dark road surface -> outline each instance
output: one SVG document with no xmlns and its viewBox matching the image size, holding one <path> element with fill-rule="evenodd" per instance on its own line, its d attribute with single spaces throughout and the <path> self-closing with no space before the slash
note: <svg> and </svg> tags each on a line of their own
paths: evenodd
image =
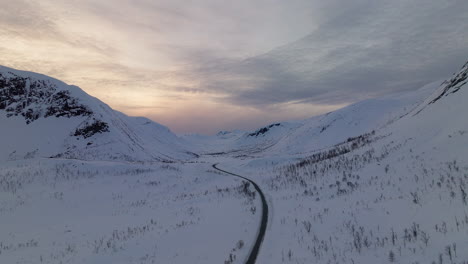
<svg viewBox="0 0 468 264">
<path fill-rule="evenodd" d="M 265 197 L 262 191 L 258 185 L 252 180 L 242 176 L 217 168 L 217 164 L 213 164 L 212 167 L 217 170 L 243 179 L 251 183 L 255 187 L 256 191 L 260 194 L 262 205 L 262 215 L 261 222 L 257 237 L 254 245 L 246 262 L 246 264 L 253 264 L 255 263 L 262 243 L 264 239 L 265 234 L 268 220 L 268 205 L 266 201 Z"/>
</svg>

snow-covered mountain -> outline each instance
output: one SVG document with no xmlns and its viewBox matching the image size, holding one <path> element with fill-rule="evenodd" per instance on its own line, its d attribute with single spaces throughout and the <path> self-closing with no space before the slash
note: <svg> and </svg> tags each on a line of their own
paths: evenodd
<svg viewBox="0 0 468 264">
<path fill-rule="evenodd" d="M 196 155 L 191 153 L 184 142 L 165 127 L 146 118 L 138 117 L 130 117 L 112 109 L 104 103 L 86 93 L 78 87 L 66 84 L 58 80 L 39 74 L 11 69 L 6 67 L 0 67 L 0 122 L 1 126 L 0 135 L 0 160 L 9 160 L 39 157 L 51 157 L 72 158 L 90 160 L 121 160 L 132 161 L 151 160 L 168 161 L 192 158 Z"/>
<path fill-rule="evenodd" d="M 274 207 L 269 230 L 259 263 L 283 262 L 288 263 L 466 263 L 468 252 L 460 249 L 465 247 L 468 230 L 468 186 L 468 122 L 465 114 L 468 110 L 468 68 L 466 63 L 451 79 L 426 86 L 421 92 L 419 99 L 402 108 L 398 107 L 382 116 L 391 117 L 380 120 L 371 118 L 364 122 L 356 118 L 375 108 L 367 106 L 353 119 L 368 130 L 354 137 L 354 123 L 344 122 L 337 129 L 340 133 L 327 133 L 333 126 L 326 128 L 322 137 L 319 132 L 323 127 L 320 122 L 312 129 L 318 132 L 308 139 L 301 139 L 308 151 L 292 155 L 285 151 L 271 155 L 270 151 L 281 143 L 263 152 L 237 159 L 236 163 L 227 165 L 231 171 L 238 170 L 241 175 L 253 175 L 271 197 L 269 203 Z M 336 116 L 353 117 L 351 109 L 360 109 L 358 104 L 335 112 Z M 349 136 L 346 140 L 333 144 L 342 136 Z M 323 146 L 308 143 L 326 141 Z M 293 147 L 297 148 L 292 138 Z"/>
<path fill-rule="evenodd" d="M 301 121 L 291 121 L 276 123 L 248 132 L 235 131 L 231 132 L 221 132 L 214 136 L 206 137 L 186 136 L 187 140 L 192 142 L 193 146 L 198 146 L 198 151 L 202 153 L 217 154 L 226 153 L 236 156 L 240 155 L 261 156 L 271 156 L 288 154 L 293 155 L 301 155 L 309 153 L 341 143 L 349 138 L 358 136 L 369 131 L 374 130 L 394 121 L 415 108 L 437 89 L 442 81 L 437 81 L 410 92 L 402 92 L 372 99 L 365 100 L 326 114 L 317 116 Z"/>
</svg>

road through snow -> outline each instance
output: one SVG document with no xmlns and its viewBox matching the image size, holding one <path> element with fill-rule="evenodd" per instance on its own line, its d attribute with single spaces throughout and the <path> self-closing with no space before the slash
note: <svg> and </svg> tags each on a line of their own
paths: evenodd
<svg viewBox="0 0 468 264">
<path fill-rule="evenodd" d="M 261 222 L 257 237 L 254 245 L 247 259 L 246 264 L 253 264 L 255 263 L 262 243 L 264 238 L 268 221 L 268 205 L 266 201 L 265 197 L 262 191 L 258 185 L 252 180 L 243 176 L 238 175 L 218 168 L 217 165 L 219 164 L 213 164 L 212 167 L 217 170 L 243 179 L 251 183 L 260 195 L 262 204 L 262 215 Z"/>
</svg>

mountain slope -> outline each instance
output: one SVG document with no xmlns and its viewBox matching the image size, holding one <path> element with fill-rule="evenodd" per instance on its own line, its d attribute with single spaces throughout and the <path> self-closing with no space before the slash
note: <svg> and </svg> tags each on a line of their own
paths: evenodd
<svg viewBox="0 0 468 264">
<path fill-rule="evenodd" d="M 96 98 L 90 96 L 79 88 L 40 74 L 15 70 L 0 66 L 0 122 L 2 126 L 0 133 L 0 159 L 19 159 L 37 157 L 56 157 L 81 159 L 120 160 L 134 161 L 143 160 L 155 160 L 166 161 L 191 158 L 195 155 L 187 150 L 184 142 L 173 134 L 169 129 L 145 118 L 127 116 L 114 110 Z"/>
<path fill-rule="evenodd" d="M 348 139 L 379 128 L 399 118 L 415 108 L 420 104 L 440 86 L 440 80 L 424 86 L 414 91 L 398 93 L 377 98 L 365 100 L 326 114 L 300 121 L 280 122 L 263 127 L 251 132 L 219 133 L 215 136 L 202 138 L 191 136 L 186 137 L 193 145 L 198 146 L 199 152 L 212 153 L 230 153 L 235 156 L 242 155 L 258 156 L 298 155 L 315 152 L 342 142 Z M 215 141 L 217 144 L 208 144 Z"/>
<path fill-rule="evenodd" d="M 264 162 L 250 160 L 238 161 L 237 167 L 243 165 L 244 175 L 257 175 L 256 181 L 263 183 L 263 189 L 271 198 L 270 203 L 274 209 L 274 215 L 263 251 L 259 258 L 260 263 L 271 263 L 280 259 L 286 263 L 467 263 L 468 251 L 464 251 L 468 230 L 468 123 L 465 115 L 468 111 L 467 64 L 450 79 L 439 85 L 432 85 L 430 95 L 381 126 L 355 137 L 351 137 L 344 142 L 300 156 L 282 153 L 283 162 L 278 166 L 271 166 L 278 158 L 265 156 L 256 158 Z M 348 133 L 353 127 L 342 125 L 342 134 Z"/>
</svg>

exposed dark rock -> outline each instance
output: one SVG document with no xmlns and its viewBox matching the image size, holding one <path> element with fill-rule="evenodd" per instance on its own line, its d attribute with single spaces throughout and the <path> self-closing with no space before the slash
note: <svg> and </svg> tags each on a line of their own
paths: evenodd
<svg viewBox="0 0 468 264">
<path fill-rule="evenodd" d="M 429 104 L 433 104 L 444 96 L 455 93 L 460 90 L 461 87 L 467 83 L 468 73 L 468 62 L 462 67 L 461 71 L 456 74 L 453 78 L 449 80 L 442 83 L 447 85 L 445 87 L 441 94 L 431 101 Z"/>
<path fill-rule="evenodd" d="M 272 128 L 276 126 L 280 126 L 281 124 L 279 123 L 275 123 L 277 124 L 273 124 L 266 127 L 264 127 L 254 132 L 249 134 L 248 136 L 254 137 L 254 136 L 256 137 L 260 135 L 262 135 L 266 133 Z"/>
<path fill-rule="evenodd" d="M 69 118 L 73 116 L 88 116 L 92 114 L 92 112 L 82 105 L 77 102 L 78 101 L 70 96 L 68 91 L 60 91 L 52 96 L 51 105 L 47 109 L 47 113 L 46 111 L 45 117 L 53 116 L 60 117 L 64 116 Z"/>
<path fill-rule="evenodd" d="M 71 96 L 69 91 L 59 91 L 55 84 L 47 80 L 38 80 L 28 77 L 22 77 L 10 72 L 7 74 L 0 73 L 0 110 L 5 110 L 7 113 L 7 117 L 22 115 L 28 124 L 36 120 L 41 117 L 47 118 L 52 116 L 59 117 L 86 116 L 90 116 L 93 112 L 85 106 L 80 103 L 78 99 Z"/>
<path fill-rule="evenodd" d="M 99 120 L 94 120 L 94 122 L 90 124 L 88 123 L 82 128 L 78 128 L 73 135 L 76 136 L 82 136 L 83 138 L 87 138 L 92 136 L 96 134 L 97 133 L 109 132 L 109 127 L 107 123 Z"/>
</svg>

